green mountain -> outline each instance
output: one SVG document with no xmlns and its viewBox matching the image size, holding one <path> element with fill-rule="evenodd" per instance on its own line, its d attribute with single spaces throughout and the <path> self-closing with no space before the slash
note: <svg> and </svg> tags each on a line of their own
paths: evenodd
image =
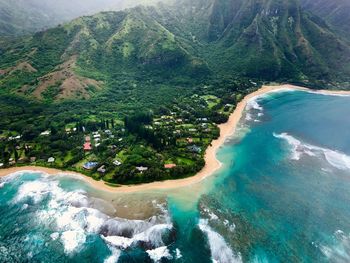
<svg viewBox="0 0 350 263">
<path fill-rule="evenodd" d="M 73 1 L 67 0 L 62 0 L 58 1 L 52 0 L 0 0 L 0 36 L 15 36 L 32 33 L 41 30 L 56 26 L 61 23 L 66 22 L 83 15 L 91 15 L 100 11 L 119 10 L 142 4 L 151 4 L 157 1 L 149 0 L 77 0 Z"/>
<path fill-rule="evenodd" d="M 187 9 L 189 13 L 179 14 L 175 16 L 184 16 L 182 27 L 195 35 L 190 36 L 203 46 L 202 55 L 215 71 L 228 74 L 237 73 L 247 76 L 272 80 L 276 79 L 321 80 L 342 79 L 349 74 L 350 51 L 349 44 L 344 42 L 325 22 L 308 12 L 303 11 L 297 0 L 207 0 L 200 0 L 196 5 L 191 2 Z M 174 12 L 168 12 L 171 14 L 178 10 L 175 6 Z"/>
<path fill-rule="evenodd" d="M 172 78 L 190 78 L 194 76 L 198 77 L 209 72 L 206 63 L 194 55 L 193 49 L 180 40 L 149 14 L 149 9 L 143 8 L 136 8 L 129 11 L 100 13 L 94 16 L 79 18 L 63 26 L 37 33 L 33 36 L 13 43 L 9 48 L 3 48 L 0 60 L 1 69 L 0 85 L 4 89 L 27 95 L 32 95 L 40 99 L 47 98 L 55 99 L 68 98 L 86 98 L 103 86 L 102 82 L 109 83 L 111 79 L 123 80 L 131 78 L 140 78 L 144 76 L 151 76 L 160 80 Z M 29 67 L 22 67 L 24 62 Z"/>
<path fill-rule="evenodd" d="M 131 80 L 152 81 L 174 85 L 181 83 L 197 83 L 207 79 L 224 78 L 235 75 L 264 80 L 294 81 L 306 83 L 332 83 L 349 81 L 350 71 L 350 46 L 320 18 L 304 11 L 296 0 L 199 0 L 190 2 L 186 0 L 169 5 L 160 4 L 156 7 L 138 7 L 117 12 L 106 12 L 91 16 L 79 18 L 71 22 L 4 45 L 0 50 L 0 86 L 2 91 L 33 96 L 39 99 L 52 100 L 71 98 L 88 98 L 114 83 Z"/>
<path fill-rule="evenodd" d="M 337 31 L 342 34 L 350 40 L 350 1 L 346 0 L 335 0 L 331 1 L 323 0 L 302 0 L 302 7 L 306 10 L 308 10 L 322 18 L 331 26 Z"/>
</svg>

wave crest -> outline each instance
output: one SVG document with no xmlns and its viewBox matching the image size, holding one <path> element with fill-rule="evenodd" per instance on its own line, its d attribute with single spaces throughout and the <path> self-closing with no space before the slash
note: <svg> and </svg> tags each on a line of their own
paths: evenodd
<svg viewBox="0 0 350 263">
<path fill-rule="evenodd" d="M 299 160 L 302 155 L 315 156 L 323 156 L 328 163 L 332 166 L 336 168 L 341 170 L 345 170 L 350 169 L 350 156 L 347 155 L 338 151 L 320 147 L 305 143 L 288 134 L 289 133 L 283 133 L 279 134 L 273 133 L 273 137 L 285 140 L 291 147 L 291 153 L 292 151 L 291 159 L 295 160 Z"/>
<path fill-rule="evenodd" d="M 99 235 L 105 242 L 111 250 L 111 256 L 105 260 L 111 262 L 118 260 L 120 253 L 120 249 L 125 249 L 131 246 L 141 245 L 146 248 L 152 250 L 164 246 L 169 240 L 170 233 L 173 227 L 170 221 L 170 217 L 164 208 L 161 216 L 154 216 L 145 221 L 139 220 L 130 220 L 110 217 L 94 207 L 96 204 L 96 198 L 89 198 L 86 192 L 81 190 L 67 191 L 61 188 L 58 181 L 48 178 L 42 177 L 34 181 L 26 181 L 21 185 L 11 203 L 23 205 L 34 205 L 39 207 L 34 216 L 38 223 L 53 233 L 50 239 L 59 241 L 63 246 L 64 252 L 68 255 L 79 252 L 84 246 L 88 236 L 92 234 Z"/>
<path fill-rule="evenodd" d="M 201 231 L 207 235 L 208 241 L 210 248 L 213 262 L 222 263 L 229 263 L 242 262 L 242 260 L 239 254 L 236 257 L 230 247 L 227 245 L 223 237 L 219 234 L 211 229 L 211 228 L 208 224 L 208 220 L 204 219 L 200 219 L 199 223 L 198 225 Z"/>
</svg>

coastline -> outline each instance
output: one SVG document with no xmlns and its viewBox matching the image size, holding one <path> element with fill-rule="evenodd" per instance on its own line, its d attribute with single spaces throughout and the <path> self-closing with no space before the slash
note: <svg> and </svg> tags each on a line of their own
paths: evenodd
<svg viewBox="0 0 350 263">
<path fill-rule="evenodd" d="M 108 186 L 103 180 L 96 181 L 92 178 L 76 172 L 59 170 L 57 169 L 33 166 L 13 167 L 5 169 L 0 169 L 0 177 L 6 176 L 14 173 L 26 171 L 43 172 L 50 175 L 63 175 L 72 176 L 77 179 L 82 180 L 86 182 L 93 187 L 99 190 L 117 193 L 128 193 L 155 190 L 162 190 L 179 188 L 196 184 L 214 173 L 221 168 L 222 164 L 216 157 L 216 154 L 218 150 L 225 142 L 227 138 L 235 134 L 239 122 L 243 114 L 247 104 L 250 100 L 256 97 L 261 96 L 267 93 L 282 90 L 297 90 L 328 95 L 350 95 L 350 91 L 345 91 L 315 90 L 287 84 L 284 85 L 268 86 L 262 86 L 260 89 L 245 96 L 243 100 L 238 103 L 235 110 L 230 116 L 226 123 L 218 125 L 220 131 L 220 135 L 218 139 L 212 141 L 211 145 L 207 149 L 205 153 L 205 167 L 195 175 L 187 178 L 175 180 L 170 180 L 130 186 L 124 185 L 117 187 Z"/>
</svg>

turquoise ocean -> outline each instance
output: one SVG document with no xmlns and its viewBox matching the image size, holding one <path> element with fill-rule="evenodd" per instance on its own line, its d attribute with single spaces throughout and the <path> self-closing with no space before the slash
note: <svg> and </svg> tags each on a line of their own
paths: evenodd
<svg viewBox="0 0 350 263">
<path fill-rule="evenodd" d="M 67 176 L 53 176 L 27 171 L 0 178 L 0 262 L 218 262 L 222 263 L 239 262 L 350 262 L 350 96 L 328 95 L 299 91 L 286 90 L 266 94 L 249 101 L 236 134 L 227 140 L 216 154 L 224 166 L 212 176 L 195 185 L 179 189 L 128 194 L 114 194 L 97 191 L 83 181 Z"/>
</svg>

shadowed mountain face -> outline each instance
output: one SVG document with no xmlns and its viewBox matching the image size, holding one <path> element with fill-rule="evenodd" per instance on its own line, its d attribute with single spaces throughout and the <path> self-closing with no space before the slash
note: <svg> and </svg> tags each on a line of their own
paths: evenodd
<svg viewBox="0 0 350 263">
<path fill-rule="evenodd" d="M 198 0 L 196 5 L 192 3 L 187 9 L 188 13 L 182 14 L 189 19 L 183 21 L 183 26 L 188 28 L 200 42 L 209 44 L 211 49 L 204 50 L 203 54 L 210 63 L 221 72 L 229 73 L 238 72 L 247 76 L 260 78 L 262 75 L 266 79 L 291 78 L 305 79 L 309 78 L 324 79 L 336 75 L 340 78 L 349 71 L 350 52 L 348 43 L 344 43 L 335 32 L 328 27 L 324 21 L 317 17 L 302 10 L 297 0 Z"/>
<path fill-rule="evenodd" d="M 199 0 L 193 1 L 183 0 L 170 5 L 160 4 L 155 7 L 139 7 L 118 12 L 105 12 L 92 16 L 79 18 L 62 26 L 38 33 L 31 37 L 2 46 L 0 62 L 0 84 L 2 88 L 37 98 L 50 97 L 54 99 L 75 98 L 86 98 L 102 89 L 111 80 L 142 79 L 155 78 L 159 81 L 177 80 L 200 81 L 204 78 L 208 78 L 238 75 L 265 80 L 278 80 L 312 82 L 349 81 L 350 71 L 350 47 L 324 21 L 308 12 L 303 11 L 297 0 Z"/>
</svg>

